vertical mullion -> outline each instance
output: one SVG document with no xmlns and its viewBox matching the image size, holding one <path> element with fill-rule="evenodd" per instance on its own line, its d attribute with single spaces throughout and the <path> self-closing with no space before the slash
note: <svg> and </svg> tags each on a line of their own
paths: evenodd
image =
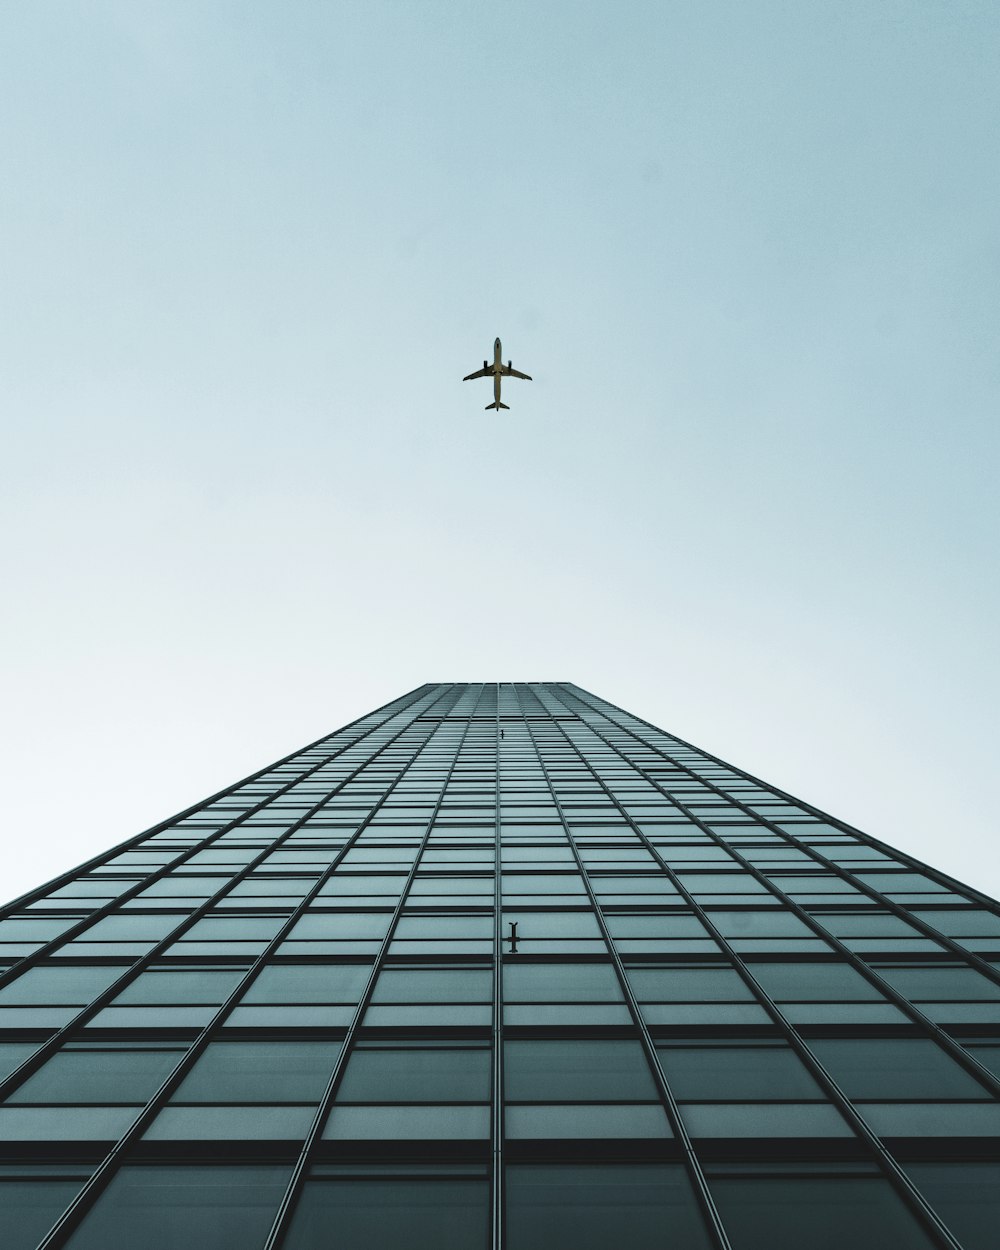
<svg viewBox="0 0 1000 1250">
<path fill-rule="evenodd" d="M 682 1159 L 704 1217 L 707 1231 L 716 1250 L 731 1250 L 731 1245 L 692 1142 L 683 1121 L 675 1098 L 658 1060 L 654 1043 L 630 984 L 619 953 L 616 948 L 564 812 L 529 720 L 525 718 L 524 722 L 569 843 L 625 998 L 634 1021 L 666 1114 L 675 1138 L 681 1149 Z"/>
<path fill-rule="evenodd" d="M 292 911 L 275 936 L 251 965 L 242 979 L 192 1044 L 126 1132 L 113 1147 L 40 1244 L 37 1250 L 56 1250 L 63 1246 L 103 1192 L 121 1165 L 127 1150 L 137 1139 L 171 1096 L 189 1070 L 214 1038 L 220 1026 L 268 962 L 271 956 L 335 870 L 347 852 L 366 828 L 397 780 L 404 774 L 435 732 L 431 729 L 372 811 Z M 383 744 L 365 764 L 370 763 L 415 725 L 416 717 Z M 446 697 L 450 690 L 437 697 L 430 706 Z M 459 696 L 453 695 L 452 705 Z"/>
<path fill-rule="evenodd" d="M 347 1030 L 341 1050 L 302 1147 L 265 1243 L 262 1250 L 279 1250 L 286 1238 L 316 1150 L 364 1015 L 382 969 L 397 926 L 452 775 L 473 722 L 475 707 L 465 720 L 463 732 L 408 874 L 354 1016 Z M 435 734 L 449 725 L 448 719 L 444 717 L 422 746 L 420 751 L 433 743 Z M 419 757 L 419 751 L 407 768 Z"/>
</svg>

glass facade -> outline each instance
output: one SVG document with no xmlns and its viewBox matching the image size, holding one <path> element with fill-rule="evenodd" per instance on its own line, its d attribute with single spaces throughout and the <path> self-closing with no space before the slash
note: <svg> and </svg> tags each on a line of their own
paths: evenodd
<svg viewBox="0 0 1000 1250">
<path fill-rule="evenodd" d="M 1000 1213 L 1000 904 L 569 683 L 425 685 L 0 910 L 0 1246 L 16 1250 L 142 1245 L 145 1250 L 316 1250 L 320 1248 L 510 1250 L 875 1248 L 993 1250 Z"/>
</svg>

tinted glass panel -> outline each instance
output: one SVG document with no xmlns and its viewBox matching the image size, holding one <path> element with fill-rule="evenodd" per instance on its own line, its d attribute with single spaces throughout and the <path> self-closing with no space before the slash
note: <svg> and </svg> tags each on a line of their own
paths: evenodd
<svg viewBox="0 0 1000 1250">
<path fill-rule="evenodd" d="M 965 1250 L 995 1250 L 1000 1222 L 1000 1162 L 964 1162 L 960 1163 L 916 1163 L 904 1165 L 907 1172 L 962 1244 Z"/>
<path fill-rule="evenodd" d="M 508 1001 L 535 1001 L 562 1002 L 585 1001 L 622 1001 L 623 996 L 611 963 L 551 963 L 519 964 L 509 961 L 504 965 L 503 982 L 504 998 Z"/>
<path fill-rule="evenodd" d="M 914 967 L 881 965 L 875 969 L 886 981 L 910 999 L 940 1000 L 985 999 L 1000 999 L 1000 986 L 968 967 L 955 967 L 946 965 L 937 967 Z"/>
<path fill-rule="evenodd" d="M 247 1003 L 319 1003 L 358 1002 L 371 971 L 369 964 L 320 964 L 308 965 L 280 964 L 264 968 L 240 1001 Z"/>
<path fill-rule="evenodd" d="M 338 1092 L 338 1101 L 407 1102 L 474 1101 L 490 1099 L 490 1052 L 486 1049 L 456 1049 L 442 1048 L 378 1048 L 357 1050 L 351 1056 Z"/>
<path fill-rule="evenodd" d="M 758 1176 L 711 1179 L 710 1184 L 734 1250 L 800 1250 L 805 1246 L 813 1250 L 884 1250 L 888 1244 L 896 1250 L 930 1250 L 932 1244 L 888 1183 L 876 1178 L 780 1178 Z"/>
<path fill-rule="evenodd" d="M 822 1091 L 793 1051 L 787 1046 L 714 1046 L 702 1043 L 695 1047 L 667 1046 L 658 1048 L 660 1061 L 673 1093 L 680 1100 L 729 1099 L 750 1101 L 776 1099 L 793 1101 L 824 1098 Z"/>
<path fill-rule="evenodd" d="M 0 1080 L 4 1079 L 37 1049 L 38 1043 L 5 1043 L 0 1045 Z"/>
<path fill-rule="evenodd" d="M 243 969 L 225 970 L 157 971 L 142 975 L 124 989 L 114 1000 L 115 1004 L 175 1003 L 221 1005 L 245 974 Z"/>
<path fill-rule="evenodd" d="M 204 1247 L 213 1250 L 258 1250 L 264 1242 L 290 1174 L 289 1167 L 127 1167 L 121 1170 L 67 1243 L 74 1250 L 106 1250 L 110 1246 L 138 1246 L 146 1250 L 179 1250 L 183 1247 Z"/>
<path fill-rule="evenodd" d="M 903 1098 L 924 1099 L 989 1097 L 983 1087 L 930 1039 L 910 1038 L 836 1039 L 809 1039 L 809 1046 L 849 1097 L 861 1099 Z"/>
<path fill-rule="evenodd" d="M 305 1187 L 285 1243 L 287 1250 L 331 1250 L 335 1247 L 402 1248 L 406 1250 L 441 1250 L 442 1246 L 460 1250 L 486 1250 L 488 1223 L 488 1187 L 484 1181 L 444 1181 L 433 1179 L 372 1179 L 309 1182 Z"/>
<path fill-rule="evenodd" d="M 640 1042 L 632 1040 L 509 1040 L 504 1045 L 507 1096 L 513 1100 L 652 1100 L 658 1095 Z"/>
<path fill-rule="evenodd" d="M 631 968 L 628 973 L 629 980 L 637 997 L 644 1001 L 717 1001 L 724 1000 L 755 1001 L 755 997 L 733 969 L 708 966 L 698 967 L 667 967 Z"/>
<path fill-rule="evenodd" d="M 680 1166 L 638 1164 L 622 1165 L 563 1165 L 509 1166 L 507 1172 L 508 1250 L 604 1250 L 618 1246 L 634 1250 L 663 1250 L 670 1247 L 686 1250 L 701 1250 L 710 1244 L 687 1180 Z"/>
<path fill-rule="evenodd" d="M 768 995 L 777 1000 L 879 1000 L 885 997 L 858 972 L 847 964 L 811 962 L 761 963 L 750 963 L 750 970 Z"/>
<path fill-rule="evenodd" d="M 119 965 L 81 965 L 72 966 L 52 966 L 30 969 L 20 977 L 0 989 L 0 1006 L 45 1003 L 88 1004 L 103 990 L 126 972 L 126 967 Z"/>
<path fill-rule="evenodd" d="M 10 1096 L 10 1102 L 74 1102 L 79 1103 L 146 1102 L 184 1055 L 182 1050 L 117 1050 L 73 1050 L 58 1052 Z"/>
<path fill-rule="evenodd" d="M 45 1234 L 57 1219 L 82 1185 L 80 1181 L 32 1181 L 0 1183 L 0 1242 L 6 1250 L 34 1250 Z"/>
<path fill-rule="evenodd" d="M 491 973 L 488 968 L 478 969 L 444 969 L 438 970 L 416 969 L 388 969 L 382 972 L 377 981 L 372 998 L 372 1003 L 395 1002 L 489 1002 L 492 995 Z"/>
<path fill-rule="evenodd" d="M 175 1094 L 174 1101 L 241 1102 L 309 1101 L 320 1098 L 326 1086 L 342 1045 L 335 1041 L 310 1042 L 275 1041 L 271 1042 L 221 1042 L 210 1045 Z"/>
</svg>

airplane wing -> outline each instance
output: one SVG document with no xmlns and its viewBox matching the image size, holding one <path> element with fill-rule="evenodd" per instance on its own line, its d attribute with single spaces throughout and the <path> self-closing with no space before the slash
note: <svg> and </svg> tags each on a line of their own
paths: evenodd
<svg viewBox="0 0 1000 1250">
<path fill-rule="evenodd" d="M 483 368 L 467 376 L 462 380 L 472 380 L 480 377 L 491 376 L 492 370 L 487 368 Z"/>
<path fill-rule="evenodd" d="M 532 380 L 532 378 L 528 375 L 512 368 L 504 366 L 501 370 L 502 376 L 510 376 L 525 380 Z"/>
</svg>

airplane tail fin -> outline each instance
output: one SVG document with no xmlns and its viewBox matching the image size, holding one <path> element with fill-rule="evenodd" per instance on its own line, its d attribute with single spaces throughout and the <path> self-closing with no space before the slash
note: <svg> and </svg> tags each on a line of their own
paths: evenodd
<svg viewBox="0 0 1000 1250">
<path fill-rule="evenodd" d="M 484 406 L 486 410 L 497 409 L 505 409 L 509 410 L 509 406 L 499 401 Z"/>
</svg>

